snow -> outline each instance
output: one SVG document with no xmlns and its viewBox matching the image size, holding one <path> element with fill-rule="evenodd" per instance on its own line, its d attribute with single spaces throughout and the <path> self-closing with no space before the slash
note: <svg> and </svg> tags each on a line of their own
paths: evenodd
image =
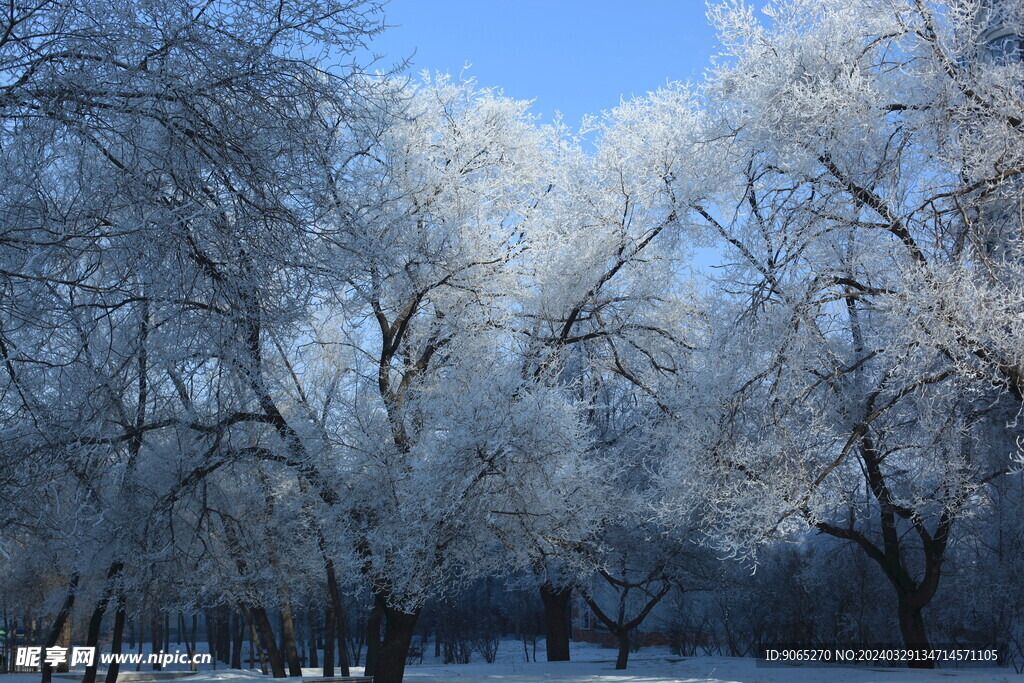
<svg viewBox="0 0 1024 683">
<path fill-rule="evenodd" d="M 614 671 L 615 651 L 584 643 L 573 643 L 571 662 L 525 662 L 522 643 L 508 639 L 502 644 L 497 661 L 491 665 L 478 660 L 468 664 L 446 665 L 432 662 L 426 656 L 423 663 L 407 667 L 405 679 L 408 683 L 562 683 L 811 683 L 819 682 L 838 683 L 923 683 L 933 681 L 953 683 L 1024 683 L 1024 677 L 1006 668 L 917 670 L 876 668 L 820 668 L 796 667 L 758 668 L 754 659 L 711 656 L 684 657 L 671 654 L 667 648 L 649 647 L 631 655 L 627 671 Z M 216 671 L 203 671 L 186 679 L 190 683 L 252 683 L 269 681 L 257 671 L 221 669 Z M 39 674 L 10 674 L 0 678 L 0 683 L 38 683 Z M 304 678 L 322 678 L 322 669 L 304 668 Z M 353 676 L 362 675 L 362 668 L 354 667 L 351 672 Z M 543 660 L 543 642 L 537 654 Z"/>
<path fill-rule="evenodd" d="M 450 680 L 468 683 L 500 682 L 505 683 L 589 682 L 596 683 L 786 683 L 791 681 L 851 683 L 948 681 L 952 683 L 1023 683 L 1024 679 L 1008 669 L 915 671 L 906 669 L 808 668 L 800 667 L 758 668 L 754 659 L 727 657 L 685 657 L 674 655 L 666 648 L 649 647 L 631 654 L 627 671 L 614 670 L 615 651 L 581 643 L 573 643 L 571 662 L 524 662 L 521 644 L 506 640 L 495 664 L 475 663 L 464 665 L 427 664 L 409 667 L 406 676 L 408 683 L 443 683 Z M 543 660 L 542 648 L 537 654 Z"/>
</svg>

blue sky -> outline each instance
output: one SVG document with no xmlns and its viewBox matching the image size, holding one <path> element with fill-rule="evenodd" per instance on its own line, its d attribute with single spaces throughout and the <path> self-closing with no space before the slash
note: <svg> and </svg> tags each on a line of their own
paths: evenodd
<svg viewBox="0 0 1024 683">
<path fill-rule="evenodd" d="M 411 56 L 410 71 L 415 74 L 424 69 L 459 74 L 466 62 L 473 66 L 466 72 L 482 85 L 501 87 L 509 97 L 535 100 L 534 111 L 548 121 L 558 109 L 573 128 L 583 115 L 616 106 L 622 96 L 640 95 L 673 80 L 699 80 L 717 43 L 712 30 L 706 23 L 704 0 L 392 0 L 384 7 L 390 28 L 373 41 L 372 51 L 383 57 L 376 67 L 384 68 Z"/>
</svg>

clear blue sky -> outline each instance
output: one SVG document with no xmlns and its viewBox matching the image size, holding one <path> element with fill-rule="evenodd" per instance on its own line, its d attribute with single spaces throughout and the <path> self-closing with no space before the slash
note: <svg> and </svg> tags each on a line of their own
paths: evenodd
<svg viewBox="0 0 1024 683">
<path fill-rule="evenodd" d="M 558 109 L 573 128 L 583 115 L 616 106 L 622 96 L 641 95 L 670 81 L 698 80 L 716 47 L 715 37 L 705 18 L 705 0 L 392 0 L 384 7 L 389 27 L 371 46 L 373 52 L 383 57 L 376 67 L 385 68 L 411 56 L 410 70 L 415 76 L 423 69 L 459 74 L 466 62 L 472 65 L 466 74 L 476 78 L 480 85 L 501 87 L 509 97 L 535 100 L 533 111 L 548 121 Z"/>
</svg>

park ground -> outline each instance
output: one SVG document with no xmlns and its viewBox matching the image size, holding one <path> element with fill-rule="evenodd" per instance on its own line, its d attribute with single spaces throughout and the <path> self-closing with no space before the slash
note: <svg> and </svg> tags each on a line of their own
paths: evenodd
<svg viewBox="0 0 1024 683">
<path fill-rule="evenodd" d="M 1024 683 L 1024 676 L 1006 668 L 976 669 L 940 669 L 929 671 L 903 669 L 861 668 L 758 667 L 754 659 L 725 657 L 683 657 L 671 654 L 667 648 L 645 648 L 632 655 L 627 671 L 614 671 L 614 651 L 582 643 L 574 643 L 571 662 L 526 662 L 521 642 L 505 641 L 494 664 L 478 662 L 460 665 L 434 664 L 428 656 L 423 663 L 408 666 L 405 679 L 409 683 L 568 683 L 810 683 L 818 681 L 832 683 L 923 683 L 931 681 L 953 683 Z M 254 683 L 268 679 L 256 671 L 221 669 L 205 671 L 178 681 L 190 683 Z M 0 683 L 38 683 L 38 674 L 9 674 L 0 677 Z M 304 678 L 320 678 L 322 669 L 303 669 Z M 352 675 L 362 674 L 361 668 L 353 668 Z M 543 661 L 543 644 L 538 656 Z"/>
</svg>

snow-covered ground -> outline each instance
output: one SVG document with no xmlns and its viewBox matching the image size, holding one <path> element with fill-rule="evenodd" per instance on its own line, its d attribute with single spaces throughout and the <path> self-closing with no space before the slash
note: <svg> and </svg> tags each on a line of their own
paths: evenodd
<svg viewBox="0 0 1024 683">
<path fill-rule="evenodd" d="M 927 672 L 904 669 L 830 668 L 785 667 L 781 668 L 758 668 L 752 659 L 721 657 L 682 657 L 671 654 L 667 648 L 645 648 L 631 655 L 627 671 L 614 671 L 615 651 L 583 643 L 573 643 L 571 662 L 550 663 L 543 661 L 526 663 L 521 644 L 507 640 L 503 645 L 495 664 L 446 665 L 426 663 L 408 668 L 406 678 L 409 683 L 443 683 L 449 681 L 464 683 L 545 683 L 552 682 L 639 683 L 786 683 L 790 681 L 852 683 L 947 681 L 951 683 L 1024 683 L 1024 677 L 1006 669 L 940 670 Z M 543 660 L 543 644 L 537 654 Z"/>
<path fill-rule="evenodd" d="M 408 683 L 556 683 L 580 682 L 585 683 L 789 683 L 833 682 L 838 683 L 921 683 L 935 681 L 954 683 L 1024 683 L 1024 676 L 1005 668 L 979 669 L 940 669 L 932 671 L 874 668 L 816 668 L 798 667 L 758 668 L 752 659 L 701 656 L 689 658 L 672 655 L 666 648 L 646 648 L 632 654 L 627 671 L 614 671 L 615 651 L 574 642 L 571 662 L 526 662 L 521 643 L 507 641 L 502 644 L 496 663 L 488 664 L 478 661 L 464 665 L 446 665 L 431 662 L 432 657 L 426 657 L 423 664 L 408 666 L 406 676 Z M 180 680 L 184 683 L 248 683 L 267 682 L 259 672 L 220 669 L 216 671 L 204 671 Z M 0 683 L 38 683 L 38 674 L 9 674 L 0 677 Z M 322 669 L 303 669 L 304 677 L 315 678 L 322 676 Z M 352 675 L 362 674 L 361 668 L 353 668 Z M 537 655 L 543 660 L 542 642 Z"/>
</svg>

